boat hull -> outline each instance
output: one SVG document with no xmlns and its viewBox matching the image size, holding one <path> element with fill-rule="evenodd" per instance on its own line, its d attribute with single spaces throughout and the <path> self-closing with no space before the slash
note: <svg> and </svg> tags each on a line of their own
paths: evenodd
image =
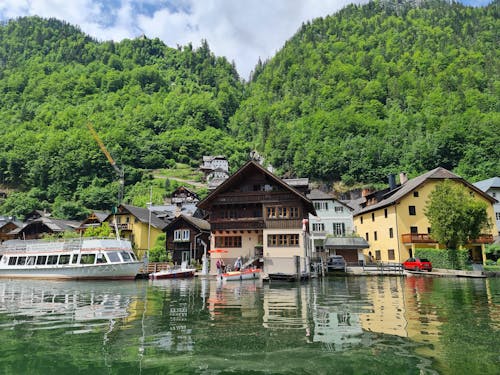
<svg viewBox="0 0 500 375">
<path fill-rule="evenodd" d="M 187 269 L 185 270 L 173 270 L 161 271 L 149 274 L 149 278 L 153 280 L 164 279 L 185 278 L 187 278 L 194 277 L 196 269 Z"/>
<path fill-rule="evenodd" d="M 240 281 L 245 280 L 256 279 L 260 278 L 261 270 L 259 269 L 247 269 L 249 270 L 237 271 L 227 272 L 220 275 L 219 277 L 224 281 Z"/>
<path fill-rule="evenodd" d="M 109 279 L 112 280 L 134 280 L 140 268 L 144 264 L 141 262 L 128 262 L 130 263 L 106 264 L 87 265 L 71 266 L 37 267 L 22 267 L 0 268 L 0 278 L 36 279 L 87 280 Z"/>
</svg>

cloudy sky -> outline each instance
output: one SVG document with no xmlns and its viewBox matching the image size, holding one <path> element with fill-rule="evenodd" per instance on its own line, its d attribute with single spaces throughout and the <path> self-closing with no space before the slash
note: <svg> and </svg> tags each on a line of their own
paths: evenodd
<svg viewBox="0 0 500 375">
<path fill-rule="evenodd" d="M 259 57 L 264 60 L 272 56 L 299 28 L 302 23 L 317 17 L 331 14 L 354 1 L 350 0 L 0 0 L 0 22 L 21 16 L 36 15 L 47 18 L 52 17 L 77 25 L 86 33 L 99 40 L 110 40 L 119 41 L 125 38 L 134 38 L 143 34 L 150 38 L 158 37 L 168 45 L 174 47 L 192 42 L 193 46 L 198 47 L 202 39 L 206 39 L 212 51 L 217 55 L 226 56 L 230 61 L 234 61 L 241 77 L 247 79 Z M 464 3 L 477 6 L 488 4 L 492 0 L 460 0 Z M 364 3 L 368 0 L 360 0 L 356 3 Z"/>
</svg>

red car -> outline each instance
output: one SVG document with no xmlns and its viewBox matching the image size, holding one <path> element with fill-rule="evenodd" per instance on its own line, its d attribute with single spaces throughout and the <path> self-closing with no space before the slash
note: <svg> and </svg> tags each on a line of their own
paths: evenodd
<svg viewBox="0 0 500 375">
<path fill-rule="evenodd" d="M 422 258 L 409 258 L 409 259 L 402 263 L 404 269 L 407 270 L 422 271 L 426 270 L 427 271 L 432 271 L 432 264 L 428 259 Z"/>
</svg>

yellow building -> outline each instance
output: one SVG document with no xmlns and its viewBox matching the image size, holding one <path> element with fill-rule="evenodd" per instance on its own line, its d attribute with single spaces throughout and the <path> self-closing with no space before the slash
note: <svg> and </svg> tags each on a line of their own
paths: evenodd
<svg viewBox="0 0 500 375">
<path fill-rule="evenodd" d="M 112 228 L 115 228 L 115 217 L 116 219 L 116 225 L 122 237 L 130 240 L 135 252 L 139 259 L 147 252 L 148 248 L 152 247 L 158 237 L 163 232 L 163 228 L 168 224 L 156 217 L 154 213 L 150 213 L 148 209 L 125 204 L 121 204 L 117 209 L 116 214 L 109 215 L 106 219 Z"/>
<path fill-rule="evenodd" d="M 467 187 L 476 199 L 484 201 L 489 205 L 487 211 L 489 219 L 494 222 L 493 203 L 497 201 L 463 179 L 442 167 L 439 167 L 408 181 L 403 173 L 400 179 L 402 184 L 396 186 L 394 179 L 390 180 L 389 189 L 366 195 L 365 200 L 361 208 L 354 216 L 354 223 L 357 233 L 366 239 L 370 247 L 364 250 L 367 260 L 371 256 L 375 260 L 385 262 L 403 262 L 408 258 L 414 256 L 416 248 L 442 248 L 432 237 L 430 233 L 430 224 L 424 212 L 430 194 L 436 186 L 447 179 Z M 483 257 L 484 245 L 493 241 L 493 232 L 490 231 L 466 246 L 472 250 L 473 261 L 480 263 L 484 261 Z"/>
</svg>

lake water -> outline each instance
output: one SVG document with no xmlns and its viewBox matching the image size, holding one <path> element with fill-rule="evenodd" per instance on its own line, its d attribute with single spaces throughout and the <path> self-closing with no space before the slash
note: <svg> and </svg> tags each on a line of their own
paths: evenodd
<svg viewBox="0 0 500 375">
<path fill-rule="evenodd" d="M 500 280 L 419 277 L 333 277 L 301 283 L 265 283 L 253 281 L 219 283 L 210 279 L 198 279 L 122 282 L 63 282 L 0 280 L 0 374 L 355 374 L 500 374 Z"/>
</svg>

